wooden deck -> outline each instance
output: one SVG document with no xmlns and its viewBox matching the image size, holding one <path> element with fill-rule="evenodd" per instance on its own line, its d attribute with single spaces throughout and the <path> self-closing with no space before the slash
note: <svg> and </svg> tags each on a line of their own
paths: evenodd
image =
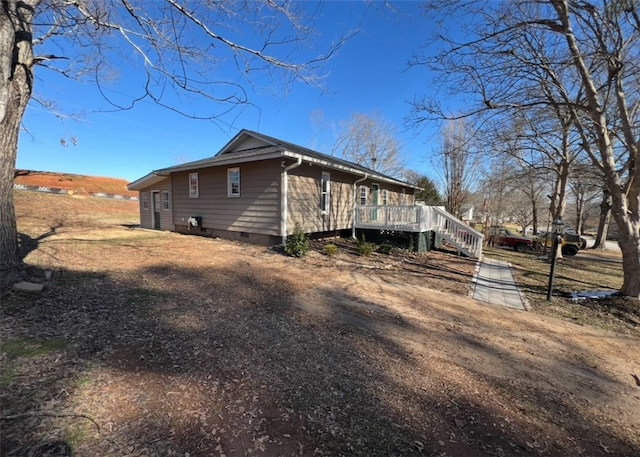
<svg viewBox="0 0 640 457">
<path fill-rule="evenodd" d="M 439 207 L 419 205 L 405 206 L 374 206 L 368 205 L 355 207 L 354 228 L 411 232 L 417 233 L 432 231 L 440 234 L 445 241 L 453 245 L 460 251 L 472 257 L 481 258 L 483 238 L 482 234 Z"/>
</svg>

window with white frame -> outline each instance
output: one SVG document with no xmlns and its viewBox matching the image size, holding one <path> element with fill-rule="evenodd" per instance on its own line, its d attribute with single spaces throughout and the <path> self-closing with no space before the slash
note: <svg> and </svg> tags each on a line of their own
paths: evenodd
<svg viewBox="0 0 640 457">
<path fill-rule="evenodd" d="M 192 198 L 198 198 L 199 196 L 199 179 L 197 171 L 192 173 L 189 173 L 189 197 Z"/>
<path fill-rule="evenodd" d="M 147 192 L 142 192 L 140 195 L 142 205 L 142 209 L 144 210 L 148 210 L 149 208 L 149 193 Z"/>
<path fill-rule="evenodd" d="M 170 210 L 170 195 L 169 191 L 163 191 L 162 194 L 162 209 L 166 211 Z"/>
<path fill-rule="evenodd" d="M 236 167 L 235 168 L 231 168 L 227 170 L 228 195 L 228 197 L 240 197 L 240 168 Z"/>
<path fill-rule="evenodd" d="M 360 206 L 361 205 L 365 205 L 367 204 L 367 200 L 368 188 L 365 186 L 360 186 L 359 199 Z"/>
<path fill-rule="evenodd" d="M 389 193 L 387 189 L 383 189 L 382 192 L 382 204 L 384 205 L 388 205 L 389 201 Z"/>
<path fill-rule="evenodd" d="M 329 213 L 330 207 L 330 172 L 322 172 L 321 183 L 321 196 L 320 207 L 323 214 Z"/>
<path fill-rule="evenodd" d="M 406 205 L 406 190 L 404 187 L 402 190 L 401 199 L 401 203 L 402 205 Z"/>
</svg>

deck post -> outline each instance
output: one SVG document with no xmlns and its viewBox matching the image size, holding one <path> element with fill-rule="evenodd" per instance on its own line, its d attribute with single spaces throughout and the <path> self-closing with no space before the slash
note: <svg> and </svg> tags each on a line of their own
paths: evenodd
<svg viewBox="0 0 640 457">
<path fill-rule="evenodd" d="M 418 253 L 423 253 L 428 251 L 428 245 L 426 237 L 427 232 L 421 231 L 422 232 L 418 232 Z"/>
</svg>

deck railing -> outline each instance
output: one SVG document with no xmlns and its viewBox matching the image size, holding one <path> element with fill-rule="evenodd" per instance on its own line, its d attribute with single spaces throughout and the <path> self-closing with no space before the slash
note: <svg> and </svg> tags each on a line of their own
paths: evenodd
<svg viewBox="0 0 640 457">
<path fill-rule="evenodd" d="M 367 205 L 356 207 L 356 228 L 408 231 L 419 231 L 424 214 L 421 206 L 376 206 Z"/>
<path fill-rule="evenodd" d="M 365 205 L 355 207 L 355 227 L 362 229 L 393 230 L 399 231 L 420 232 L 433 231 L 440 234 L 444 240 L 453 245 L 462 252 L 473 257 L 480 258 L 482 254 L 483 235 L 463 222 L 439 207 L 419 205 L 405 206 L 380 206 Z"/>
<path fill-rule="evenodd" d="M 483 237 L 482 233 L 474 229 L 462 221 L 456 218 L 445 210 L 438 207 L 429 207 L 432 215 L 432 227 L 431 229 L 442 235 L 444 239 L 452 244 L 466 254 L 479 259 L 482 255 Z"/>
</svg>

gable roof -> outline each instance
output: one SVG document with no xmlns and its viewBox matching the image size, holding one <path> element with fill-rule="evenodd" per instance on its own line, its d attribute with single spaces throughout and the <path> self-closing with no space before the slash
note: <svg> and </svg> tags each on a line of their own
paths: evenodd
<svg viewBox="0 0 640 457">
<path fill-rule="evenodd" d="M 243 129 L 230 140 L 215 156 L 153 171 L 145 176 L 127 185 L 129 190 L 139 190 L 162 181 L 175 172 L 189 171 L 204 168 L 236 164 L 276 158 L 287 158 L 300 159 L 304 162 L 316 164 L 353 174 L 370 178 L 381 181 L 416 189 L 419 187 L 380 173 L 352 162 L 325 154 L 272 137 L 249 130 Z M 251 138 L 258 140 L 261 145 L 244 149 L 237 149 Z"/>
</svg>

